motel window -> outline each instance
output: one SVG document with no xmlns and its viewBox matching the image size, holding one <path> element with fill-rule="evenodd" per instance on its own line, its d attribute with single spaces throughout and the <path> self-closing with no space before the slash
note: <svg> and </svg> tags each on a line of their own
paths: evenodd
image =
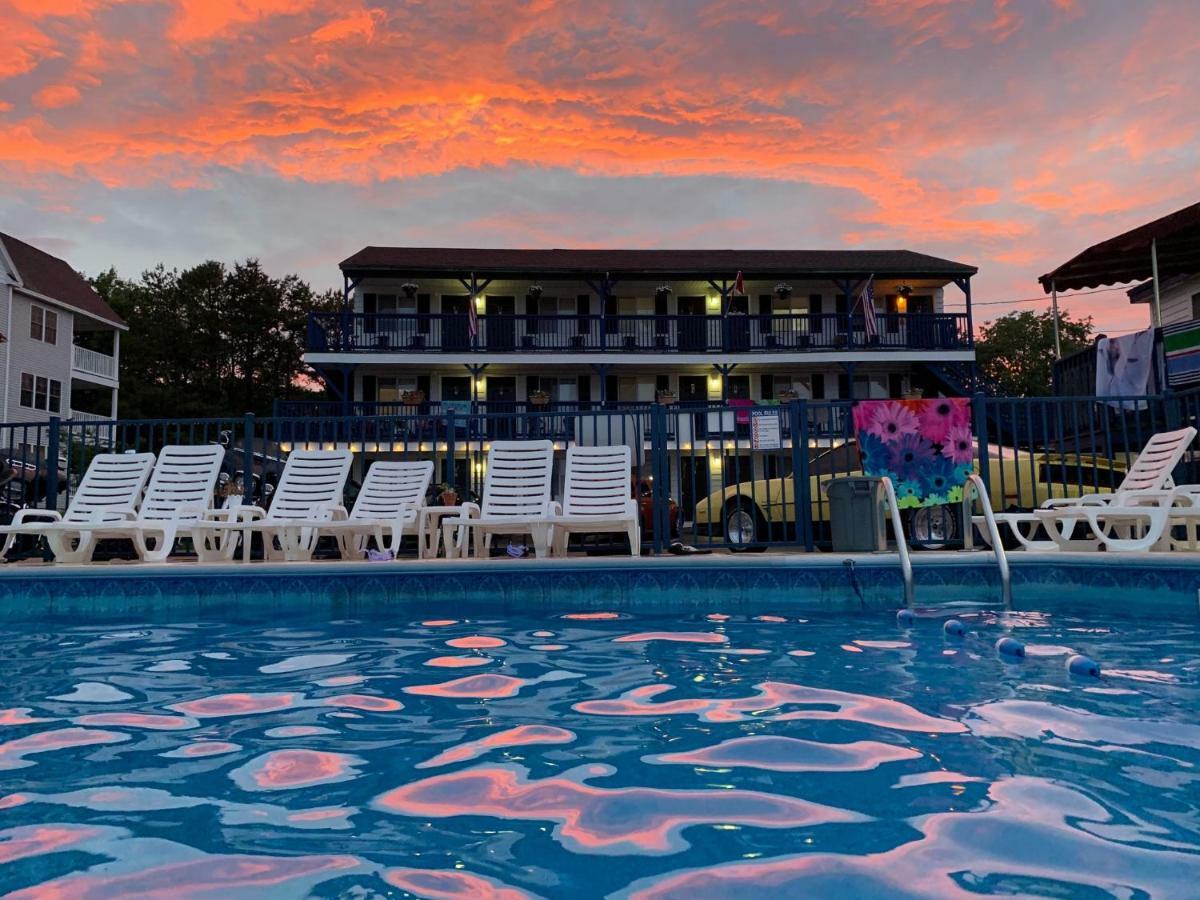
<svg viewBox="0 0 1200 900">
<path fill-rule="evenodd" d="M 546 297 L 539 297 L 536 303 L 538 319 L 538 332 L 545 334 L 553 334 L 558 332 L 559 322 L 555 319 L 546 317 L 564 317 L 577 315 L 578 307 L 578 299 L 571 297 Z"/>
<path fill-rule="evenodd" d="M 576 377 L 561 378 L 540 376 L 528 376 L 526 380 L 528 394 L 538 390 L 546 392 L 554 403 L 575 403 L 578 399 L 578 382 Z"/>
<path fill-rule="evenodd" d="M 27 373 L 22 373 L 19 403 L 22 407 L 57 413 L 61 412 L 62 406 L 62 382 L 41 376 L 37 376 Z"/>
<path fill-rule="evenodd" d="M 418 387 L 416 377 L 411 378 L 379 377 L 377 381 L 377 400 L 382 403 L 399 403 L 403 394 L 409 391 L 414 391 Z"/>
<path fill-rule="evenodd" d="M 31 308 L 31 316 L 30 335 L 32 339 L 52 344 L 57 344 L 57 312 L 33 304 Z"/>
</svg>

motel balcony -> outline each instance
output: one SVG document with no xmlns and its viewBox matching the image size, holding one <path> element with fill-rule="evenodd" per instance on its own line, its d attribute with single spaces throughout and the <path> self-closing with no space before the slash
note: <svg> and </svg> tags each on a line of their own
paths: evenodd
<svg viewBox="0 0 1200 900">
<path fill-rule="evenodd" d="M 863 315 L 842 313 L 686 315 L 526 315 L 480 316 L 473 336 L 467 314 L 310 313 L 307 328 L 308 353 L 576 354 L 581 353 L 694 354 L 738 353 L 781 354 L 850 351 L 962 351 L 974 347 L 966 313 L 879 313 L 874 334 L 868 333 Z"/>
</svg>

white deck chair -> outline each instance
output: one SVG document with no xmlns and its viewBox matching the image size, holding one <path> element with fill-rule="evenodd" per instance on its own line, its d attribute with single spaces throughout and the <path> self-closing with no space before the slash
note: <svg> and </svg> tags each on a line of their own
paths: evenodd
<svg viewBox="0 0 1200 900">
<path fill-rule="evenodd" d="M 87 541 L 87 560 L 96 540 L 122 538 L 132 540 L 142 561 L 161 562 L 169 556 L 177 537 L 190 535 L 190 524 L 203 520 L 211 508 L 215 486 L 225 452 L 223 446 L 211 444 L 194 446 L 168 445 L 161 449 L 136 517 L 123 521 L 55 525 L 47 530 L 46 537 L 57 560 L 77 562 L 79 553 Z M 71 546 L 77 538 L 79 542 L 78 548 Z"/>
<path fill-rule="evenodd" d="M 639 509 L 631 494 L 632 455 L 629 446 L 570 447 L 567 452 L 563 504 L 547 521 L 552 527 L 552 546 L 555 555 L 565 555 L 569 536 L 573 533 L 624 533 L 629 537 L 631 555 L 639 557 L 641 550 Z"/>
<path fill-rule="evenodd" d="M 488 453 L 482 504 L 467 503 L 462 505 L 460 516 L 443 518 L 442 524 L 447 556 L 451 558 L 465 554 L 473 531 L 476 557 L 487 557 L 492 534 L 530 534 L 538 558 L 549 551 L 550 529 L 547 519 L 556 512 L 551 502 L 551 484 L 553 468 L 553 444 L 547 441 L 494 441 Z"/>
<path fill-rule="evenodd" d="M 1024 549 L 1038 551 L 1075 550 L 1096 550 L 1104 541 L 1104 537 L 1095 534 L 1096 514 L 1099 510 L 1138 506 L 1138 514 L 1121 525 L 1121 531 L 1127 533 L 1127 526 L 1137 522 L 1148 523 L 1153 516 L 1149 511 L 1156 501 L 1167 498 L 1173 486 L 1171 474 L 1183 457 L 1197 433 L 1196 428 L 1187 428 L 1155 434 L 1147 443 L 1115 491 L 1107 494 L 1084 494 L 1078 497 L 1046 500 L 1039 509 L 1026 513 L 1003 513 L 994 515 L 998 525 L 1006 525 Z M 1093 538 L 1078 537 L 1075 530 L 1085 523 L 1093 527 Z M 1046 531 L 1048 539 L 1033 539 L 1039 525 Z M 972 523 L 983 526 L 983 517 L 972 517 Z M 1109 521 L 1114 525 L 1118 522 L 1115 517 Z"/>
<path fill-rule="evenodd" d="M 7 555 L 17 537 L 24 535 L 37 537 L 46 536 L 49 529 L 63 528 L 64 537 L 78 537 L 78 544 L 73 551 L 55 557 L 62 562 L 83 562 L 91 558 L 96 539 L 87 529 L 82 527 L 73 533 L 64 526 L 82 526 L 105 522 L 124 522 L 134 519 L 139 502 L 155 461 L 154 453 L 127 454 L 103 453 L 93 457 L 83 478 L 72 494 L 68 507 L 61 516 L 56 510 L 25 509 L 18 511 L 11 524 L 0 528 L 4 541 L 0 556 Z"/>
<path fill-rule="evenodd" d="M 317 528 L 319 535 L 332 535 L 337 537 L 342 558 L 361 558 L 370 538 L 374 537 L 379 550 L 398 555 L 406 526 L 416 526 L 432 480 L 434 465 L 432 461 L 409 462 L 377 461 L 371 464 L 348 518 L 322 524 Z"/>
<path fill-rule="evenodd" d="M 229 538 L 237 532 L 241 533 L 244 560 L 249 558 L 250 537 L 253 532 L 261 532 L 267 559 L 309 560 L 317 543 L 319 526 L 325 523 L 346 519 L 348 515 L 343 505 L 343 493 L 353 459 L 351 450 L 321 451 L 294 450 L 288 457 L 273 496 L 269 511 L 255 506 L 243 506 L 234 510 L 236 520 L 210 520 L 193 526 L 197 552 L 201 562 L 228 560 L 232 558 L 237 541 Z"/>
</svg>

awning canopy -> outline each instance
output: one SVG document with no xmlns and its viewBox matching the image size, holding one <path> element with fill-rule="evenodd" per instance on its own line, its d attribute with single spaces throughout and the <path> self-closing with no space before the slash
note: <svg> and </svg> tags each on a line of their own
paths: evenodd
<svg viewBox="0 0 1200 900">
<path fill-rule="evenodd" d="M 1200 272 L 1200 203 L 1197 203 L 1095 245 L 1038 279 L 1048 294 L 1053 286 L 1061 291 L 1120 284 L 1152 277 L 1151 246 L 1155 242 L 1159 280 L 1176 275 Z"/>
</svg>

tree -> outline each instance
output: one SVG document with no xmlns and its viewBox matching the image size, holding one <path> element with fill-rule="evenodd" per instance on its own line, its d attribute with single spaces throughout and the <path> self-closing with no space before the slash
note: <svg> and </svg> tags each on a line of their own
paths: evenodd
<svg viewBox="0 0 1200 900">
<path fill-rule="evenodd" d="M 213 260 L 182 271 L 158 267 L 143 273 L 139 281 L 124 280 L 112 269 L 91 280 L 94 287 L 128 323 L 131 330 L 121 338 L 121 418 L 185 418 L 240 415 L 245 412 L 269 415 L 274 399 L 304 395 L 304 383 L 315 374 L 302 362 L 307 312 L 336 309 L 341 299 L 336 291 L 317 293 L 295 275 L 271 279 L 254 259 L 227 267 Z"/>
<path fill-rule="evenodd" d="M 1052 393 L 1052 371 L 1054 359 L 1053 312 L 1020 311 L 1004 315 L 983 325 L 976 346 L 977 361 L 983 372 L 999 385 L 1004 394 L 1012 396 L 1044 396 Z M 1060 343 L 1064 357 L 1090 345 L 1094 326 L 1091 318 L 1072 320 L 1064 309 L 1059 316 Z"/>
</svg>

